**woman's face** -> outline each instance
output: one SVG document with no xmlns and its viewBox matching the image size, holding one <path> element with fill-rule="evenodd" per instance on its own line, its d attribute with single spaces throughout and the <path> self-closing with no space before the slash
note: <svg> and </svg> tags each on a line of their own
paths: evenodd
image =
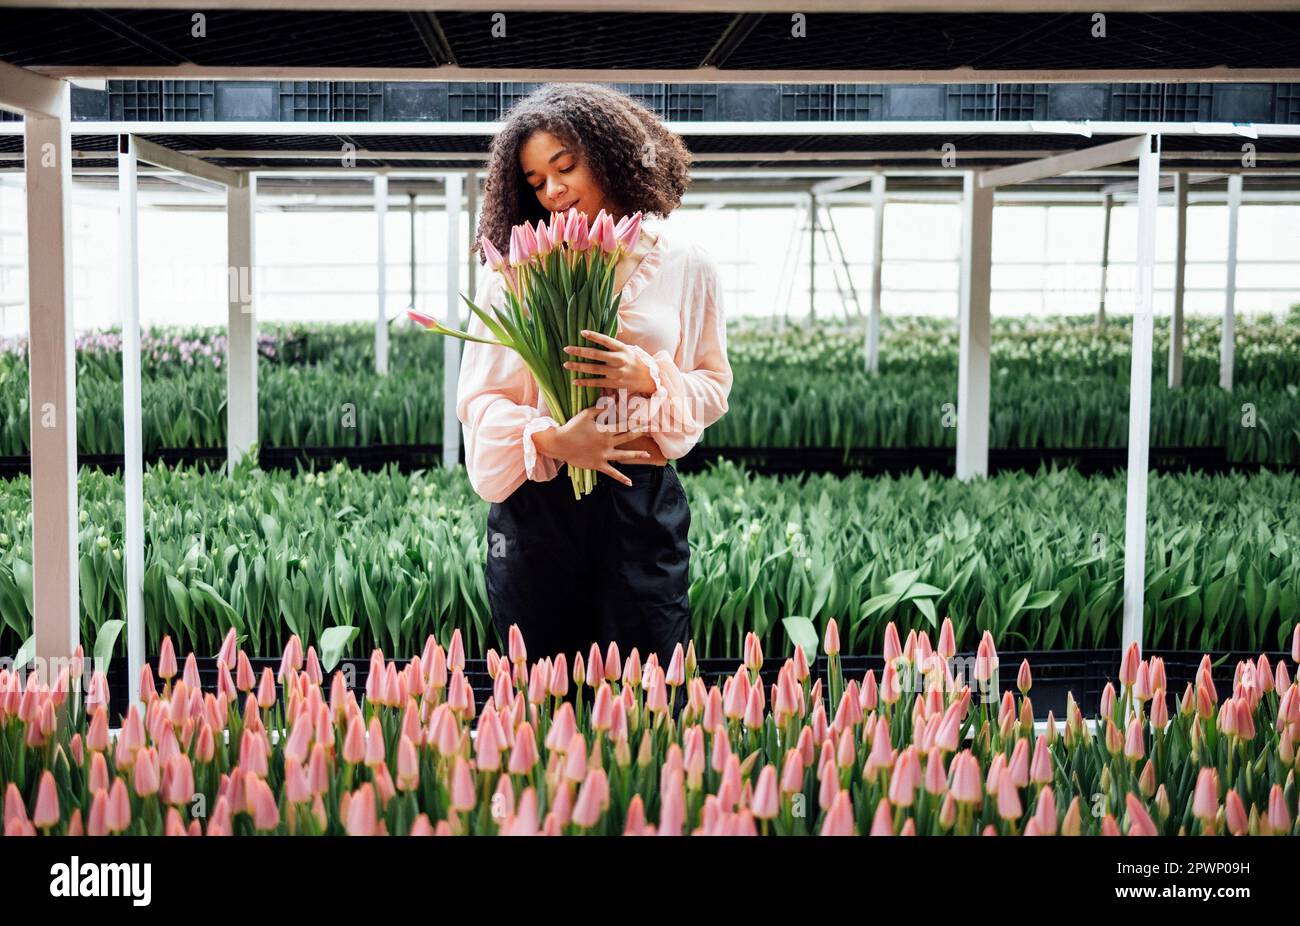
<svg viewBox="0 0 1300 926">
<path fill-rule="evenodd" d="M 530 184 L 540 204 L 549 212 L 567 212 L 570 206 L 574 206 L 592 222 L 603 208 L 616 220 L 622 217 L 615 214 L 582 154 L 551 133 L 540 129 L 533 132 L 521 147 L 519 156 L 520 166 L 526 183 Z"/>
</svg>

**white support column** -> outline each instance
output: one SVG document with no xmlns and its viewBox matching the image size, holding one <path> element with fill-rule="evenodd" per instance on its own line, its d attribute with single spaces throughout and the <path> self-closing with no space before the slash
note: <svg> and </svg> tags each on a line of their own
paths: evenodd
<svg viewBox="0 0 1300 926">
<path fill-rule="evenodd" d="M 1220 385 L 1224 390 L 1232 391 L 1234 383 L 1235 345 L 1235 303 L 1239 212 L 1242 196 L 1243 177 L 1239 172 L 1228 177 L 1228 231 L 1224 315 L 1221 333 L 1220 356 Z"/>
<path fill-rule="evenodd" d="M 131 135 L 119 135 L 119 218 L 118 287 L 122 329 L 125 531 L 124 555 L 126 608 L 129 704 L 138 703 L 140 676 L 145 656 L 143 585 L 144 559 L 141 352 L 139 290 L 139 247 L 137 193 L 137 155 Z"/>
<path fill-rule="evenodd" d="M 256 200 L 255 174 L 247 173 L 244 185 L 227 187 L 229 297 L 228 301 L 227 418 L 228 472 L 232 470 L 248 451 L 258 435 L 258 397 L 255 305 L 253 288 L 254 272 L 254 243 Z"/>
<path fill-rule="evenodd" d="M 815 193 L 810 193 L 808 203 L 809 243 L 808 259 L 809 263 L 809 285 L 808 289 L 809 307 L 808 322 L 812 323 L 815 319 L 815 292 L 816 254 L 816 235 L 818 230 L 817 207 L 817 197 Z"/>
<path fill-rule="evenodd" d="M 63 82 L 54 88 L 50 106 L 58 115 L 40 115 L 28 109 L 24 126 L 28 267 L 30 419 L 34 627 L 37 664 L 44 682 L 53 686 L 59 670 L 78 645 L 80 632 L 77 475 L 77 436 L 70 218 L 71 181 L 70 84 Z"/>
<path fill-rule="evenodd" d="M 453 173 L 445 176 L 445 198 L 447 229 L 446 277 L 446 292 L 447 310 L 443 324 L 452 328 L 460 328 L 460 273 L 461 243 L 460 234 L 461 202 L 463 191 L 463 174 Z M 446 469 L 454 468 L 459 465 L 460 423 L 456 413 L 457 395 L 461 356 L 460 339 L 445 337 L 444 346 L 443 464 Z"/>
<path fill-rule="evenodd" d="M 873 237 L 873 248 L 871 298 L 866 337 L 866 364 L 867 372 L 873 375 L 879 373 L 879 340 L 880 336 L 883 257 L 884 216 L 886 189 L 886 177 L 882 174 L 876 174 L 872 179 Z"/>
<path fill-rule="evenodd" d="M 389 369 L 388 357 L 389 343 L 386 310 L 386 231 L 388 188 L 388 178 L 386 174 L 380 173 L 375 175 L 373 182 L 375 212 L 377 223 L 377 253 L 376 257 L 377 277 L 377 312 L 375 332 L 375 362 L 377 374 L 387 376 Z"/>
<path fill-rule="evenodd" d="M 1107 192 L 1103 197 L 1103 232 L 1100 265 L 1100 290 L 1097 314 L 1097 324 L 1099 328 L 1104 325 L 1106 314 L 1106 299 L 1108 282 L 1109 250 L 1113 201 L 1113 195 Z"/>
<path fill-rule="evenodd" d="M 1176 223 L 1173 308 L 1171 316 L 1168 364 L 1168 385 L 1171 390 L 1181 388 L 1183 384 L 1184 326 L 1188 185 L 1188 173 L 1175 173 L 1174 180 Z"/>
<path fill-rule="evenodd" d="M 1138 219 L 1136 273 L 1136 298 L 1133 315 L 1125 535 L 1124 599 L 1122 633 L 1122 651 L 1135 641 L 1141 649 L 1143 638 L 1147 502 L 1154 316 L 1153 303 L 1156 229 L 1159 187 L 1160 136 L 1152 134 L 1139 156 Z"/>
<path fill-rule="evenodd" d="M 416 195 L 413 191 L 409 196 L 409 273 L 410 309 L 417 309 L 417 272 L 418 268 L 417 259 L 418 254 L 416 238 L 417 222 L 417 210 Z"/>
<path fill-rule="evenodd" d="M 988 475 L 991 329 L 990 324 L 990 298 L 991 252 L 994 187 L 980 187 L 976 173 L 967 171 L 964 176 L 962 251 L 962 282 L 960 306 L 959 379 L 958 388 L 956 477 L 962 480 Z"/>
</svg>

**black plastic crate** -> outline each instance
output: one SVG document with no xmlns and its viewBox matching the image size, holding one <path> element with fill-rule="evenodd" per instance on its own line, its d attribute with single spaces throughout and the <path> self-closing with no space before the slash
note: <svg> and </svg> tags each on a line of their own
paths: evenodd
<svg viewBox="0 0 1300 926">
<path fill-rule="evenodd" d="M 1116 121 L 1160 121 L 1163 109 L 1163 85 L 1156 83 L 1114 84 L 1111 94 L 1111 106 L 1110 119 Z"/>
<path fill-rule="evenodd" d="M 843 84 L 834 86 L 834 119 L 846 121 L 861 121 L 884 118 L 884 89 L 882 85 L 874 84 Z"/>
<path fill-rule="evenodd" d="M 20 114 L 11 112 L 7 110 L 0 110 L 0 122 L 15 122 L 22 121 L 23 118 Z"/>
<path fill-rule="evenodd" d="M 162 85 L 162 117 L 164 121 L 210 121 L 214 120 L 215 94 L 215 82 L 208 80 L 163 80 Z"/>
<path fill-rule="evenodd" d="M 781 119 L 788 121 L 829 121 L 835 119 L 835 84 L 792 84 L 781 86 Z"/>
<path fill-rule="evenodd" d="M 718 117 L 718 86 L 711 84 L 666 84 L 663 91 L 663 117 L 669 121 L 715 121 Z"/>
<path fill-rule="evenodd" d="M 997 109 L 997 87 L 993 84 L 959 84 L 947 86 L 946 118 L 950 120 L 975 120 L 990 121 L 996 119 Z"/>
<path fill-rule="evenodd" d="M 1275 111 L 1274 118 L 1276 122 L 1284 124 L 1295 124 L 1300 123 L 1300 84 L 1292 83 L 1280 83 L 1275 86 Z"/>
<path fill-rule="evenodd" d="M 1164 88 L 1161 120 L 1171 122 L 1186 122 L 1207 121 L 1211 119 L 1214 99 L 1214 85 L 1207 83 L 1184 83 L 1182 84 L 1167 84 Z"/>
<path fill-rule="evenodd" d="M 503 116 L 521 100 L 529 95 L 544 84 L 534 82 L 510 82 L 500 84 L 499 97 L 499 111 Z"/>
<path fill-rule="evenodd" d="M 281 81 L 278 88 L 279 115 L 281 121 L 329 121 L 331 117 L 331 108 L 329 83 L 325 81 Z"/>
<path fill-rule="evenodd" d="M 163 117 L 163 105 L 162 80 L 109 80 L 106 85 L 109 98 L 109 119 L 116 121 L 161 121 Z"/>
<path fill-rule="evenodd" d="M 665 108 L 665 85 L 661 83 L 614 83 L 614 88 L 636 100 L 644 106 L 657 114 L 663 115 Z"/>
<path fill-rule="evenodd" d="M 1023 121 L 1047 118 L 1049 85 L 1038 83 L 1012 83 L 995 85 L 996 105 L 996 119 L 1004 121 Z"/>
<path fill-rule="evenodd" d="M 337 81 L 329 84 L 331 120 L 338 121 L 383 121 L 383 83 L 378 81 Z"/>
<path fill-rule="evenodd" d="M 448 121 L 488 122 L 497 120 L 501 114 L 501 86 L 494 82 L 455 82 L 448 89 Z"/>
</svg>

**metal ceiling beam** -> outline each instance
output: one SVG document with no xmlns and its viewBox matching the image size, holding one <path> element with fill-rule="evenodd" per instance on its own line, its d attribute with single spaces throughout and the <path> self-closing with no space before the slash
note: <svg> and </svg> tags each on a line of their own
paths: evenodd
<svg viewBox="0 0 1300 926">
<path fill-rule="evenodd" d="M 449 65 L 435 67 L 251 66 L 183 64 L 172 66 L 142 65 L 34 65 L 29 69 L 50 76 L 70 78 L 249 80 L 355 80 L 359 73 L 375 81 L 493 81 L 525 79 L 540 82 L 683 82 L 710 83 L 837 83 L 920 84 L 1005 83 L 1220 82 L 1300 82 L 1300 68 L 1233 68 L 1218 66 L 1201 68 L 999 69 L 811 69 L 625 68 L 466 68 Z"/>
<path fill-rule="evenodd" d="M 0 108 L 19 113 L 29 113 L 51 118 L 61 118 L 60 105 L 65 88 L 62 82 L 4 62 L 0 62 Z M 8 134 L 23 134 L 22 123 L 7 123 Z"/>
<path fill-rule="evenodd" d="M 808 13 L 941 13 L 964 14 L 1054 12 L 1140 12 L 1157 13 L 1251 11 L 1286 11 L 1300 9 L 1296 0 L 1172 0 L 964 0 L 804 0 L 798 10 Z M 493 0 L 492 11 L 664 13 L 752 12 L 789 13 L 791 8 L 787 0 Z M 211 0 L 203 5 L 205 9 L 244 10 L 310 10 L 314 11 L 399 10 L 411 11 L 428 9 L 426 0 L 323 0 Z M 110 9 L 193 9 L 193 5 L 182 0 L 0 0 L 0 7 L 89 8 Z M 438 0 L 437 10 L 481 12 L 484 8 L 482 0 Z"/>
<path fill-rule="evenodd" d="M 1028 135 L 1129 136 L 1148 133 L 1171 137 L 1217 136 L 1254 138 L 1277 137 L 1300 138 L 1300 124 L 1208 122 L 1108 121 L 1080 121 L 1076 122 L 1029 120 L 987 121 L 972 120 L 790 121 L 668 121 L 663 124 L 671 131 L 684 136 L 819 136 L 938 135 L 964 137 L 980 135 Z M 403 136 L 496 136 L 504 127 L 504 122 L 415 122 L 411 121 L 333 122 L 228 121 L 214 122 L 118 121 L 87 120 L 75 122 L 75 135 L 181 135 L 344 136 L 394 135 Z M 22 134 L 20 123 L 0 123 L 0 134 Z M 354 69 L 348 76 L 357 77 Z"/>
<path fill-rule="evenodd" d="M 203 160 L 157 144 L 132 134 L 131 141 L 139 159 L 153 165 L 196 177 L 227 187 L 242 187 L 245 183 L 245 174 L 212 164 Z"/>
<path fill-rule="evenodd" d="M 1143 152 L 1147 140 L 1144 135 L 1050 157 L 983 172 L 978 177 L 979 186 L 984 189 L 1051 178 L 1076 171 L 1103 167 L 1138 159 Z"/>
</svg>

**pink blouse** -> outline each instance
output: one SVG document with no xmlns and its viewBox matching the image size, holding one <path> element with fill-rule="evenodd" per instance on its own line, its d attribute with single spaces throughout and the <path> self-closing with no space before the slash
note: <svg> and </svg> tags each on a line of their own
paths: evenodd
<svg viewBox="0 0 1300 926">
<path fill-rule="evenodd" d="M 627 420 L 645 424 L 667 460 L 680 458 L 699 442 L 705 428 L 726 414 L 733 375 L 727 356 L 725 320 L 718 271 L 707 251 L 692 243 L 679 243 L 659 225 L 645 224 L 649 232 L 660 236 L 623 286 L 617 338 L 630 345 L 648 367 L 656 387 L 653 396 L 628 399 Z M 527 479 L 546 482 L 556 477 L 562 462 L 536 450 L 532 435 L 548 427 L 558 427 L 534 379 L 517 353 L 509 348 L 464 341 L 458 386 L 457 417 L 461 421 L 468 475 L 474 490 L 488 502 L 502 502 Z M 506 304 L 502 274 L 481 266 L 475 304 L 485 311 Z M 492 337 L 476 314 L 465 331 L 480 337 Z M 601 394 L 617 401 L 617 390 L 602 387 Z"/>
</svg>

